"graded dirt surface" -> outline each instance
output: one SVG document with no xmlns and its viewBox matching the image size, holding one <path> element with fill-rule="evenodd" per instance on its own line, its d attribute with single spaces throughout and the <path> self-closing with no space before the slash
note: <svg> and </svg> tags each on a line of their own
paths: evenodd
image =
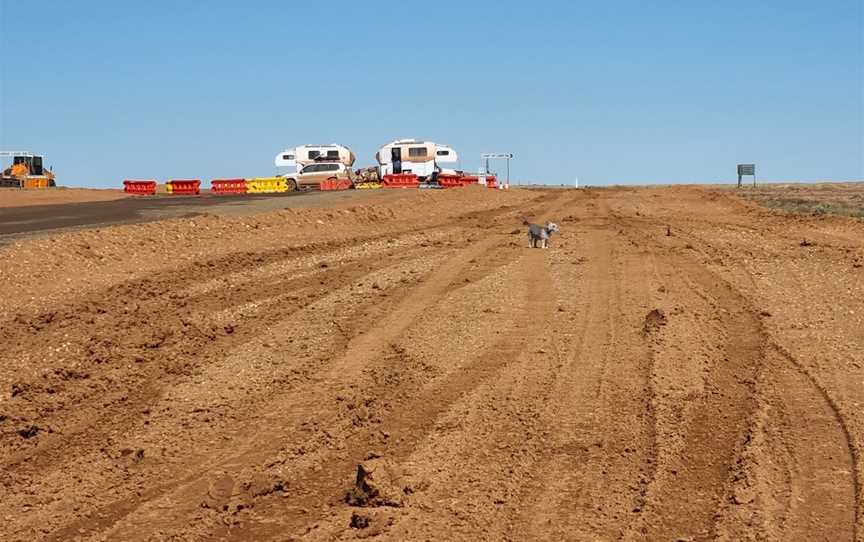
<svg viewBox="0 0 864 542">
<path fill-rule="evenodd" d="M 392 191 L 372 190 L 346 192 L 295 192 L 276 194 L 215 195 L 208 192 L 198 196 L 171 196 L 167 195 L 126 197 L 121 193 L 115 198 L 46 203 L 52 201 L 48 192 L 41 192 L 44 197 L 30 200 L 21 205 L 0 206 L 0 236 L 5 236 L 7 242 L 11 236 L 25 237 L 42 232 L 50 232 L 64 229 L 135 223 L 208 214 L 224 216 L 243 215 L 294 207 L 318 207 L 336 204 L 344 200 L 359 201 L 374 197 L 383 198 L 392 197 Z M 0 192 L 1 200 L 6 192 Z M 107 191 L 89 191 L 98 193 Z"/>
<path fill-rule="evenodd" d="M 0 208 L 31 206 L 39 206 L 88 202 L 110 201 L 130 197 L 121 190 L 54 187 L 56 188 L 25 190 L 10 188 L 0 188 Z"/>
<path fill-rule="evenodd" d="M 0 540 L 329 540 L 862 541 L 862 452 L 864 429 L 864 222 L 842 216 L 792 216 L 757 206 L 725 191 L 675 186 L 657 189 L 403 191 L 377 200 L 344 200 L 318 209 L 284 209 L 244 216 L 199 216 L 75 231 L 10 243 L 0 249 Z M 523 219 L 557 221 L 561 228 L 548 250 L 528 249 Z"/>
</svg>

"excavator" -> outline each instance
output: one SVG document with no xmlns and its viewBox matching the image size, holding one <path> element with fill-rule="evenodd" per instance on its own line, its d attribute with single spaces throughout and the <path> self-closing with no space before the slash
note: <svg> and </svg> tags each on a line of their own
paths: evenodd
<svg viewBox="0 0 864 542">
<path fill-rule="evenodd" d="M 55 175 L 51 170 L 43 166 L 43 160 L 42 156 L 23 151 L 0 151 L 0 157 L 12 157 L 12 165 L 0 172 L 0 187 L 25 188 L 23 189 L 55 187 Z"/>
</svg>

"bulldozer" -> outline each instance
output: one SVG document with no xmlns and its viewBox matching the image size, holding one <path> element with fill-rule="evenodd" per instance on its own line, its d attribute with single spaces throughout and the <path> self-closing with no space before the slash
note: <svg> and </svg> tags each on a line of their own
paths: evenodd
<svg viewBox="0 0 864 542">
<path fill-rule="evenodd" d="M 0 157 L 12 157 L 12 165 L 0 172 L 0 187 L 6 187 L 27 189 L 34 188 L 47 188 L 56 186 L 54 173 L 49 169 L 43 166 L 43 160 L 42 156 L 23 151 L 0 151 Z"/>
</svg>

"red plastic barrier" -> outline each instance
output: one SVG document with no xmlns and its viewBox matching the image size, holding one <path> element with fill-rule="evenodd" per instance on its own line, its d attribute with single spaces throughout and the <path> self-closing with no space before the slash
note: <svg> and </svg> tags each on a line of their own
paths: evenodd
<svg viewBox="0 0 864 542">
<path fill-rule="evenodd" d="M 328 179 L 320 183 L 320 191 L 328 191 L 345 190 L 350 189 L 353 185 L 351 181 L 347 179 L 341 179 L 331 178 L 333 179 Z"/>
<path fill-rule="evenodd" d="M 470 185 L 479 184 L 479 177 L 475 175 L 468 175 L 464 176 L 454 175 L 439 175 L 437 178 L 439 185 L 446 188 L 460 187 Z M 495 175 L 486 175 L 486 186 L 490 188 L 497 188 L 497 179 Z"/>
<path fill-rule="evenodd" d="M 383 176 L 382 183 L 383 188 L 416 188 L 419 184 L 417 176 L 413 174 L 391 174 Z"/>
<path fill-rule="evenodd" d="M 462 177 L 457 175 L 438 175 L 437 180 L 440 186 L 447 188 L 459 187 L 463 186 L 462 181 Z"/>
<path fill-rule="evenodd" d="M 124 192 L 137 195 L 155 195 L 157 184 L 155 180 L 124 180 L 123 184 L 124 186 Z"/>
<path fill-rule="evenodd" d="M 245 179 L 213 179 L 211 182 L 211 192 L 217 194 L 245 194 L 247 191 L 247 184 Z"/>
<path fill-rule="evenodd" d="M 167 182 L 168 188 L 168 192 L 172 194 L 183 195 L 196 195 L 200 194 L 200 187 L 201 181 L 197 179 L 173 179 Z"/>
</svg>

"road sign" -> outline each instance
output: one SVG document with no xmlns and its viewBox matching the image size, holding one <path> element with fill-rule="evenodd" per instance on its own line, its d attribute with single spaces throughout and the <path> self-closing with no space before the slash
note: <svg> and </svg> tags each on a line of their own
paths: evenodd
<svg viewBox="0 0 864 542">
<path fill-rule="evenodd" d="M 742 183 L 742 176 L 753 176 L 753 180 L 754 186 L 756 185 L 755 164 L 737 164 L 738 182 L 738 187 L 741 187 Z"/>
</svg>

